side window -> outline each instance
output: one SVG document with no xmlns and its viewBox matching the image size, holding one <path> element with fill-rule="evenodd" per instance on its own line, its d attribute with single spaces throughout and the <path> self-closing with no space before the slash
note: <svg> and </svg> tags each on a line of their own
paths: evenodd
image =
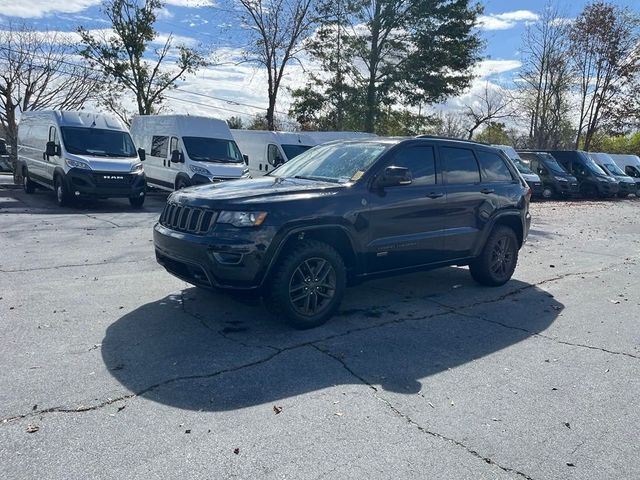
<svg viewBox="0 0 640 480">
<path fill-rule="evenodd" d="M 268 163 L 274 166 L 284 162 L 284 160 L 276 144 L 269 144 L 267 148 Z"/>
<path fill-rule="evenodd" d="M 588 173 L 584 165 L 580 164 L 572 164 L 572 171 L 576 174 L 580 176 L 584 177 L 588 176 Z"/>
<path fill-rule="evenodd" d="M 49 129 L 49 136 L 48 140 L 56 144 L 60 143 L 58 141 L 58 136 L 56 128 L 53 126 L 52 125 Z"/>
<path fill-rule="evenodd" d="M 442 147 L 440 150 L 444 166 L 445 177 L 448 184 L 471 184 L 480 182 L 480 176 L 478 163 L 472 150 L 468 149 L 453 147 Z"/>
<path fill-rule="evenodd" d="M 172 152 L 176 150 L 180 150 L 179 147 L 178 139 L 175 137 L 171 137 L 170 144 L 169 152 Z"/>
<path fill-rule="evenodd" d="M 436 184 L 436 177 L 434 147 L 430 146 L 420 146 L 416 145 L 404 149 L 398 152 L 390 165 L 409 169 L 412 175 L 413 181 L 412 185 L 432 185 Z"/>
<path fill-rule="evenodd" d="M 166 136 L 153 136 L 152 141 L 150 155 L 152 156 L 165 158 L 167 157 L 169 138 Z"/>
<path fill-rule="evenodd" d="M 483 182 L 510 182 L 514 180 L 511 172 L 502 158 L 498 154 L 484 151 L 477 151 L 478 159 L 481 167 L 482 179 Z"/>
<path fill-rule="evenodd" d="M 630 176 L 633 177 L 637 178 L 640 177 L 640 173 L 635 167 L 631 166 L 626 166 L 625 169 L 625 173 Z"/>
</svg>

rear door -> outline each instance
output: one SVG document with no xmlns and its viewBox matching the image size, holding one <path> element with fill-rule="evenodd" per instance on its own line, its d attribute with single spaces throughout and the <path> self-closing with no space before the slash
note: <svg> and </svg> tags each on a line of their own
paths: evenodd
<svg viewBox="0 0 640 480">
<path fill-rule="evenodd" d="M 427 142 L 416 142 L 402 147 L 392 154 L 389 160 L 382 163 L 377 173 L 381 176 L 387 166 L 405 167 L 412 173 L 412 184 L 381 188 L 374 187 L 369 197 L 369 209 L 370 233 L 367 260 L 369 271 L 384 271 L 432 263 L 439 260 L 442 252 L 442 234 L 444 223 L 442 212 L 446 197 L 442 179 L 438 172 L 435 146 Z"/>
<path fill-rule="evenodd" d="M 472 253 L 473 248 L 478 239 L 489 212 L 484 210 L 485 205 L 492 190 L 490 186 L 481 185 L 480 169 L 478 161 L 472 148 L 460 146 L 440 145 L 439 150 L 447 196 L 443 243 L 445 256 L 447 260 L 469 257 Z"/>
</svg>

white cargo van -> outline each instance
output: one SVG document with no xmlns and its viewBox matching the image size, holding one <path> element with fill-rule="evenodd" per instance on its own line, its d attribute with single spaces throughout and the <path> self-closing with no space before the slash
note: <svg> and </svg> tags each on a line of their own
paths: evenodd
<svg viewBox="0 0 640 480">
<path fill-rule="evenodd" d="M 62 206 L 81 196 L 101 198 L 127 197 L 133 207 L 140 207 L 144 204 L 146 185 L 143 164 L 144 150 L 137 150 L 126 127 L 115 117 L 96 113 L 64 111 L 23 112 L 18 128 L 18 166 L 21 170 L 24 190 L 32 194 L 37 186 L 54 190 L 58 204 Z"/>
<path fill-rule="evenodd" d="M 241 130 L 235 129 L 231 131 L 242 152 L 248 156 L 248 165 L 252 176 L 263 176 L 273 169 L 307 150 L 318 143 L 305 133 L 254 130 Z"/>
<path fill-rule="evenodd" d="M 131 133 L 136 144 L 146 150 L 145 168 L 148 184 L 167 190 L 178 190 L 189 186 L 249 177 L 249 171 L 242 155 L 225 121 L 214 118 L 184 115 L 153 115 L 134 117 L 131 127 Z"/>
<path fill-rule="evenodd" d="M 640 159 L 637 155 L 619 154 L 610 154 L 610 156 L 619 167 L 624 170 L 627 175 L 633 178 L 640 178 Z"/>
</svg>

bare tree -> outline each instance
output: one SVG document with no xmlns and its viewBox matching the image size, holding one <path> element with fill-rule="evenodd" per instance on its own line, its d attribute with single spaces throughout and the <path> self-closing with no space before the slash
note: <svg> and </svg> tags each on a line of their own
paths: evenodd
<svg viewBox="0 0 640 480">
<path fill-rule="evenodd" d="M 253 42 L 248 51 L 248 60 L 256 62 L 265 66 L 267 70 L 268 90 L 268 106 L 266 114 L 266 120 L 267 128 L 271 130 L 275 129 L 275 110 L 277 97 L 287 65 L 293 61 L 300 61 L 298 55 L 305 49 L 304 40 L 309 34 L 314 23 L 313 6 L 313 0 L 240 0 L 240 4 L 244 7 L 245 13 L 243 20 L 251 29 L 253 36 Z"/>
<path fill-rule="evenodd" d="M 470 124 L 468 131 L 468 139 L 472 139 L 476 130 L 483 125 L 488 123 L 513 117 L 515 113 L 511 96 L 506 91 L 491 86 L 487 81 L 481 93 L 472 97 L 464 106 L 464 114 Z"/>
<path fill-rule="evenodd" d="M 468 128 L 466 118 L 459 113 L 451 111 L 439 111 L 432 119 L 433 123 L 429 131 L 429 133 L 440 136 L 452 138 L 465 138 L 468 134 Z"/>
<path fill-rule="evenodd" d="M 81 109 L 88 100 L 95 98 L 98 91 L 98 75 L 90 69 L 69 61 L 70 49 L 68 39 L 55 32 L 38 32 L 21 25 L 9 24 L 9 28 L 0 32 L 0 123 L 5 131 L 11 150 L 11 157 L 16 181 L 20 176 L 20 172 L 16 172 L 15 163 L 17 159 L 17 124 L 20 113 L 29 111 L 49 109 Z"/>
<path fill-rule="evenodd" d="M 598 1 L 587 6 L 574 22 L 570 33 L 572 58 L 579 77 L 578 93 L 579 97 L 579 118 L 575 146 L 588 150 L 595 134 L 604 120 L 613 114 L 612 108 L 617 104 L 613 100 L 628 91 L 627 87 L 640 73 L 640 18 L 628 10 L 610 3 Z"/>
<path fill-rule="evenodd" d="M 527 117 L 529 137 L 527 142 L 531 148 L 557 148 L 564 142 L 563 134 L 567 132 L 563 125 L 567 125 L 570 107 L 568 98 L 573 80 L 572 70 L 569 58 L 569 25 L 563 18 L 554 4 L 548 3 L 541 13 L 539 20 L 529 25 L 523 36 L 523 67 L 519 74 L 518 103 L 521 110 Z"/>
<path fill-rule="evenodd" d="M 114 80 L 115 84 L 103 100 L 104 105 L 128 122 L 120 101 L 120 92 L 130 91 L 135 97 L 138 114 L 145 115 L 156 113 L 161 109 L 165 93 L 175 87 L 177 81 L 187 73 L 192 73 L 207 64 L 202 55 L 196 51 L 185 46 L 174 46 L 174 37 L 170 34 L 159 48 L 151 48 L 151 43 L 155 41 L 157 33 L 154 27 L 158 13 L 164 4 L 161 0 L 107 0 L 103 5 L 102 10 L 112 25 L 112 32 L 106 31 L 95 33 L 81 27 L 77 30 L 83 40 L 79 53 L 95 67 L 101 69 L 109 80 Z"/>
</svg>

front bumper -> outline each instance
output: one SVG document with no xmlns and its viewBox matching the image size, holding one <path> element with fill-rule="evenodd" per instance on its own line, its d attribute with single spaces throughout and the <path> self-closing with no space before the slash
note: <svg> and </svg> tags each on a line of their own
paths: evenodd
<svg viewBox="0 0 640 480">
<path fill-rule="evenodd" d="M 72 168 L 66 173 L 65 178 L 67 188 L 71 195 L 104 198 L 129 197 L 138 197 L 145 194 L 146 186 L 145 174 L 135 174 L 119 172 L 105 172 Z"/>
<path fill-rule="evenodd" d="M 534 197 L 542 197 L 543 187 L 542 182 L 527 182 L 530 188 L 531 188 L 533 198 Z"/>
<path fill-rule="evenodd" d="M 626 182 L 621 182 L 619 186 L 620 187 L 619 192 L 621 194 L 636 194 L 637 190 L 637 186 L 635 182 L 634 183 Z"/>
<path fill-rule="evenodd" d="M 262 227 L 258 229 L 240 229 L 217 224 L 211 233 L 200 235 L 177 231 L 157 223 L 154 227 L 154 244 L 157 261 L 170 273 L 192 284 L 207 288 L 254 289 L 260 287 L 268 264 L 268 243 L 265 243 L 265 238 L 271 238 L 272 234 L 270 227 Z"/>
<path fill-rule="evenodd" d="M 604 196 L 613 196 L 617 195 L 620 191 L 620 185 L 617 183 L 609 183 L 597 182 L 599 193 Z"/>
<path fill-rule="evenodd" d="M 561 194 L 567 196 L 573 196 L 579 194 L 579 186 L 577 181 L 564 181 L 562 182 L 557 182 L 558 187 Z"/>
</svg>

